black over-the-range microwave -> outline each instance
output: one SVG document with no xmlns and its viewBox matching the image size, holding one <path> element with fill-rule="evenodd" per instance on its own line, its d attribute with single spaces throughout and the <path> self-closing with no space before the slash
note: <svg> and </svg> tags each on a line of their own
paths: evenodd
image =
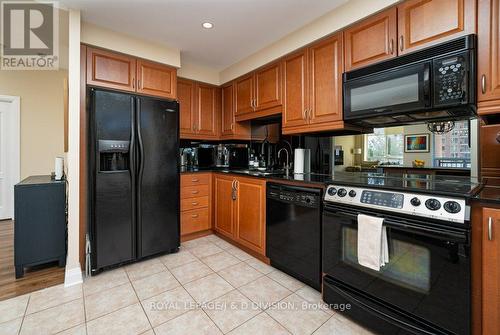
<svg viewBox="0 0 500 335">
<path fill-rule="evenodd" d="M 352 124 L 356 124 L 368 127 L 375 127 L 458 119 L 467 119 L 476 115 L 476 35 L 469 35 L 451 41 L 363 68 L 345 73 L 343 78 L 344 102 L 344 120 Z"/>
</svg>

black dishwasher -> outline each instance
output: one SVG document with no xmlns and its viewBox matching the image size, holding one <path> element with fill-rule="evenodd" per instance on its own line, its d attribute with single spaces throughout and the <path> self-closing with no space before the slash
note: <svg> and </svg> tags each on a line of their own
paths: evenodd
<svg viewBox="0 0 500 335">
<path fill-rule="evenodd" d="M 271 265 L 283 271 L 314 288 L 320 291 L 321 285 L 321 213 L 322 193 L 321 189 L 299 187 L 273 183 L 267 183 L 267 210 L 266 219 L 267 225 L 266 240 L 266 247 L 267 257 L 271 260 Z"/>
</svg>

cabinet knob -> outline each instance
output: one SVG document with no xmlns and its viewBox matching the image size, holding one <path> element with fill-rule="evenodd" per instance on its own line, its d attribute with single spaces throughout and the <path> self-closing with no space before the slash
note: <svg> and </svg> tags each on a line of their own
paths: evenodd
<svg viewBox="0 0 500 335">
<path fill-rule="evenodd" d="M 199 182 L 199 179 L 195 178 L 191 180 L 193 181 L 191 182 Z"/>
<path fill-rule="evenodd" d="M 200 216 L 198 214 L 194 214 L 193 213 L 192 218 L 197 218 Z"/>
<path fill-rule="evenodd" d="M 497 143 L 500 143 L 500 132 L 498 132 L 496 136 L 496 139 Z"/>
<path fill-rule="evenodd" d="M 192 206 L 196 206 L 200 203 L 197 202 L 192 202 Z"/>
<path fill-rule="evenodd" d="M 400 37 L 400 51 L 403 51 L 404 49 L 404 37 L 402 34 Z"/>
<path fill-rule="evenodd" d="M 482 94 L 486 94 L 486 75 L 483 74 L 481 77 L 481 88 Z"/>
<path fill-rule="evenodd" d="M 394 54 L 394 39 L 391 39 L 390 42 L 389 46 L 389 50 L 390 54 Z"/>
<path fill-rule="evenodd" d="M 194 190 L 193 192 L 192 190 L 192 194 L 197 194 L 200 192 L 198 190 Z"/>
</svg>

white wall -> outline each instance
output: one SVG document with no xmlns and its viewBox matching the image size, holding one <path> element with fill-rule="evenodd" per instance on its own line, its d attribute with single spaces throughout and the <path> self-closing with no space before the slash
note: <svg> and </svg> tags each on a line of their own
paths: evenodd
<svg viewBox="0 0 500 335">
<path fill-rule="evenodd" d="M 65 285 L 70 286 L 83 282 L 79 260 L 79 202 L 80 198 L 79 189 L 80 139 L 80 27 L 80 11 L 70 10 L 69 15 L 69 48 L 68 85 L 69 89 L 68 100 L 69 111 L 68 120 L 68 140 L 69 149 L 67 155 L 68 202 L 68 228 L 67 235 L 68 240 L 66 269 L 65 276 Z"/>
<path fill-rule="evenodd" d="M 220 79 L 221 83 L 225 83 L 259 67 L 271 61 L 289 53 L 331 33 L 341 29 L 359 20 L 398 2 L 400 0 L 350 0 L 349 2 L 335 9 L 316 20 L 290 34 L 270 45 L 258 51 L 246 58 L 230 66 L 222 71 L 220 75 Z"/>
<path fill-rule="evenodd" d="M 92 24 L 86 22 L 82 22 L 81 29 L 81 42 L 131 55 L 169 65 L 176 67 L 181 67 L 180 51 L 175 48 L 171 48 L 154 42 L 141 39 L 105 28 Z"/>
<path fill-rule="evenodd" d="M 177 73 L 179 77 L 195 80 L 215 85 L 221 85 L 220 78 L 220 73 L 216 70 L 208 67 L 202 66 L 192 63 L 182 61 L 181 66 Z"/>
</svg>

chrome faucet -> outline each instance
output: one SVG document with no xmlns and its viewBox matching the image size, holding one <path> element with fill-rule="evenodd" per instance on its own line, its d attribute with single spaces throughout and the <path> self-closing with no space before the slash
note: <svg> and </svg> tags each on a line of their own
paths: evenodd
<svg viewBox="0 0 500 335">
<path fill-rule="evenodd" d="M 287 149 L 283 147 L 278 152 L 278 159 L 280 159 L 281 153 L 284 150 L 286 153 L 286 164 L 284 168 L 285 169 L 286 177 L 289 177 L 289 172 L 290 168 L 289 161 L 289 153 Z"/>
</svg>

